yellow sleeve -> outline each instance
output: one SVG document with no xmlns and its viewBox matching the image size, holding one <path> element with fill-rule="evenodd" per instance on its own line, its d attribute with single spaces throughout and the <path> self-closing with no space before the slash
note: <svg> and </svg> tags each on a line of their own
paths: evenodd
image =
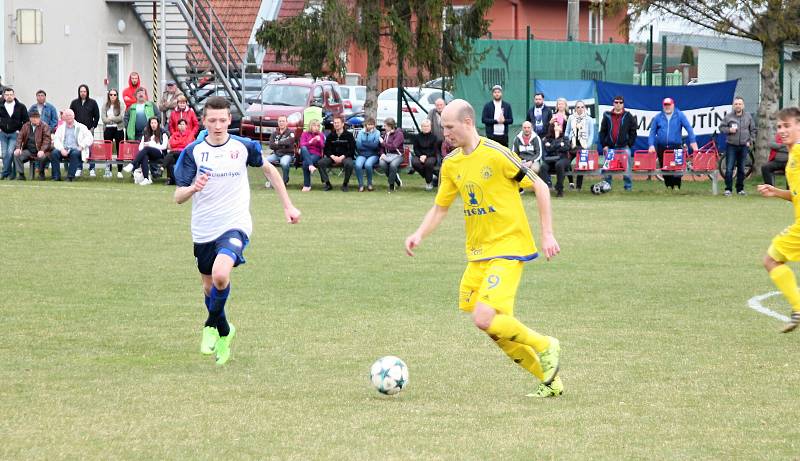
<svg viewBox="0 0 800 461">
<path fill-rule="evenodd" d="M 523 163 L 516 153 L 509 151 L 505 155 L 496 157 L 501 164 L 499 169 L 503 172 L 503 176 L 509 179 L 515 179 L 520 172 Z M 532 187 L 537 174 L 528 168 L 526 175 L 519 182 L 519 187 L 526 188 Z"/>
<path fill-rule="evenodd" d="M 446 161 L 442 165 L 440 171 L 439 185 L 437 194 L 435 198 L 435 204 L 442 207 L 449 207 L 452 203 L 458 193 L 458 189 L 451 177 L 449 165 Z"/>
</svg>

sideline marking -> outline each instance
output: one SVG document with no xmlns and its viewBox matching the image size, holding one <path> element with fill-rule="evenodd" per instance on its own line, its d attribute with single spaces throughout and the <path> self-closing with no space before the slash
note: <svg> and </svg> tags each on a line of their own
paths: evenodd
<svg viewBox="0 0 800 461">
<path fill-rule="evenodd" d="M 758 295 L 753 297 L 748 300 L 748 307 L 756 311 L 784 322 L 789 322 L 790 318 L 782 314 L 773 311 L 765 307 L 760 302 L 772 296 L 780 295 L 782 293 L 779 291 L 774 291 L 762 295 Z"/>
</svg>

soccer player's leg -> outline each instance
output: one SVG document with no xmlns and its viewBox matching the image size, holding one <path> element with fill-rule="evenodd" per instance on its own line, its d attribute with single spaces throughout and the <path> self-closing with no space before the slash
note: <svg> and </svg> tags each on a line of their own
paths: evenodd
<svg viewBox="0 0 800 461">
<path fill-rule="evenodd" d="M 216 255 L 215 242 L 208 242 L 210 243 L 194 244 L 194 254 L 201 277 L 204 295 L 204 303 L 206 307 L 208 315 L 203 329 L 200 350 L 202 354 L 207 355 L 213 354 L 215 345 L 219 337 L 215 318 L 212 318 L 211 312 L 212 308 L 211 303 L 211 297 L 212 279 L 211 275 L 214 262 Z"/>
<path fill-rule="evenodd" d="M 800 293 L 794 272 L 785 262 L 800 260 L 800 236 L 789 228 L 774 238 L 764 259 L 764 265 L 769 274 L 770 278 L 789 303 L 792 309 L 792 314 L 790 320 L 784 327 L 782 331 L 786 333 L 795 330 L 800 323 Z"/>
<path fill-rule="evenodd" d="M 216 325 L 219 334 L 219 338 L 216 343 L 214 349 L 217 365 L 224 365 L 230 358 L 230 347 L 236 331 L 235 327 L 227 321 L 224 308 L 230 293 L 230 275 L 233 268 L 245 262 L 243 252 L 248 242 L 247 238 L 241 231 L 228 231 L 215 241 L 217 253 L 211 272 L 211 281 L 210 300 L 211 308 L 209 316 Z"/>
</svg>

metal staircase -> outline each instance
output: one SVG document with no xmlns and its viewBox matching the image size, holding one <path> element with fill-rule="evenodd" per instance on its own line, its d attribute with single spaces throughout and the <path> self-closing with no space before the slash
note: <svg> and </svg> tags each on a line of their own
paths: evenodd
<svg viewBox="0 0 800 461">
<path fill-rule="evenodd" d="M 152 41 L 154 32 L 154 18 L 160 27 L 165 27 L 166 42 L 162 47 L 160 29 L 156 32 L 156 40 L 166 56 L 166 67 L 195 110 L 200 110 L 209 96 L 217 95 L 226 96 L 231 102 L 233 114 L 241 116 L 244 112 L 244 105 L 242 89 L 244 70 L 244 60 L 213 9 L 209 0 L 165 0 L 165 24 L 161 24 L 161 0 L 155 2 L 151 1 L 132 1 L 131 4 L 140 23 L 145 27 Z"/>
</svg>

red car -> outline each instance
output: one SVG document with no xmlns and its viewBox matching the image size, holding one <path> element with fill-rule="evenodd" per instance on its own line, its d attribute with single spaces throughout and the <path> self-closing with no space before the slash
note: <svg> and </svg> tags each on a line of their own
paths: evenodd
<svg viewBox="0 0 800 461">
<path fill-rule="evenodd" d="M 343 113 L 344 109 L 338 83 L 334 81 L 322 80 L 316 80 L 305 78 L 286 78 L 271 82 L 265 86 L 260 95 L 250 101 L 251 105 L 247 109 L 241 123 L 241 134 L 252 139 L 267 142 L 277 127 L 277 118 L 282 115 L 287 117 L 289 129 L 294 129 L 298 140 L 304 128 L 303 111 L 313 105 L 321 107 L 323 112 L 338 115 Z"/>
</svg>

